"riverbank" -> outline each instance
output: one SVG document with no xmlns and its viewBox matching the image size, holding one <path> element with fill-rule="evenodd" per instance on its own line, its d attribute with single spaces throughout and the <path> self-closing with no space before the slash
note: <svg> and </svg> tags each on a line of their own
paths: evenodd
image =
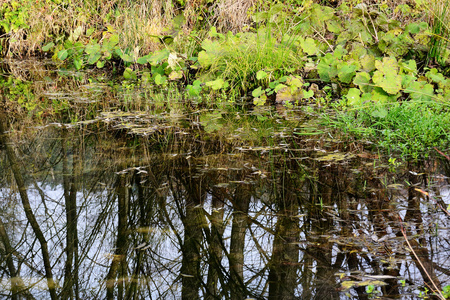
<svg viewBox="0 0 450 300">
<path fill-rule="evenodd" d="M 85 79 L 109 85 L 113 77 L 126 87 L 162 90 L 170 89 L 192 102 L 213 104 L 225 101 L 244 107 L 282 106 L 286 109 L 316 110 L 322 117 L 322 126 L 334 128 L 341 139 L 369 141 L 375 148 L 415 158 L 428 152 L 435 147 L 442 150 L 448 149 L 450 81 L 448 77 L 447 17 L 445 3 L 391 2 L 380 5 L 348 1 L 323 3 L 308 1 L 285 3 L 242 1 L 233 6 L 225 1 L 196 3 L 192 2 L 132 2 L 116 0 L 105 3 L 96 1 L 66 4 L 57 2 L 9 1 L 2 4 L 2 54 L 11 57 L 34 55 L 51 57 L 54 67 L 75 74 L 83 69 L 96 76 Z M 37 115 L 46 115 L 36 96 L 36 90 L 17 77 L 3 82 L 10 92 L 12 101 L 16 101 L 22 108 Z M 59 98 L 57 106 L 56 111 L 63 111 L 70 105 Z M 335 110 L 330 117 L 329 109 Z"/>
</svg>

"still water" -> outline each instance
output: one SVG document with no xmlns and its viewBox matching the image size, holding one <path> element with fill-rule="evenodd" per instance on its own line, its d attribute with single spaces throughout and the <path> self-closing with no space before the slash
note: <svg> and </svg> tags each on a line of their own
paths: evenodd
<svg viewBox="0 0 450 300">
<path fill-rule="evenodd" d="M 44 113 L 60 118 L 45 119 L 37 126 L 30 118 L 30 113 L 4 105 L 1 112 L 0 181 L 0 298 L 27 299 L 375 299 L 414 299 L 432 297 L 433 291 L 443 291 L 450 284 L 449 189 L 450 161 L 441 155 L 422 161 L 409 162 L 369 151 L 362 142 L 341 142 L 325 129 L 314 127 L 314 115 L 273 109 L 244 111 L 205 108 L 200 105 L 180 105 L 169 91 L 158 99 L 139 88 L 128 87 L 114 90 L 94 82 L 78 78 L 60 79 L 48 70 L 30 87 L 34 94 L 51 104 Z M 56 106 L 69 97 L 71 107 Z"/>
</svg>

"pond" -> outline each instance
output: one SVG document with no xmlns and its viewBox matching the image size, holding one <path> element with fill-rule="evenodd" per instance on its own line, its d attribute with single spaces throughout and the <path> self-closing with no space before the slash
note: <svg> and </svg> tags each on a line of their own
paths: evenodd
<svg viewBox="0 0 450 300">
<path fill-rule="evenodd" d="M 355 299 L 412 299 L 432 297 L 433 291 L 450 292 L 449 190 L 450 160 L 437 152 L 427 159 L 411 162 L 369 150 L 370 146 L 363 141 L 343 142 L 330 130 L 321 128 L 313 108 L 286 111 L 281 108 L 236 109 L 225 100 L 213 108 L 186 99 L 169 90 L 159 94 L 130 83 L 108 84 L 85 74 L 56 71 L 47 65 L 20 74 L 21 62 L 14 62 L 7 75 L 18 79 L 41 102 L 39 107 L 12 107 L 4 103 L 15 100 L 5 97 L 1 113 L 0 179 L 1 297 L 17 299 Z M 32 122 L 37 114 L 41 123 Z"/>
</svg>

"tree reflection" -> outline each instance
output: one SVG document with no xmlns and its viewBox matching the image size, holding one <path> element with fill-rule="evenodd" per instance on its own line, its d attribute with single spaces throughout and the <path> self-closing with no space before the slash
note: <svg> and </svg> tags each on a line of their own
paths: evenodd
<svg viewBox="0 0 450 300">
<path fill-rule="evenodd" d="M 227 192 L 225 188 L 217 187 L 213 185 L 211 195 L 211 214 L 209 214 L 210 228 L 207 232 L 206 238 L 209 242 L 208 253 L 208 257 L 207 266 L 208 264 L 207 275 L 206 290 L 205 299 L 210 300 L 220 298 L 220 287 L 225 284 L 222 272 L 222 264 L 221 264 L 223 256 L 223 236 L 225 227 L 224 220 L 224 208 Z M 220 284 L 218 283 L 220 278 Z"/>
<path fill-rule="evenodd" d="M 79 257 L 78 252 L 77 207 L 77 196 L 78 188 L 77 181 L 79 177 L 79 167 L 80 163 L 78 160 L 80 157 L 79 152 L 79 147 L 78 139 L 74 141 L 72 152 L 72 173 L 69 169 L 69 156 L 67 146 L 69 142 L 67 138 L 67 131 L 64 127 L 61 132 L 62 158 L 62 169 L 64 196 L 66 219 L 66 245 L 65 249 L 66 259 L 64 271 L 64 282 L 61 293 L 61 299 L 79 299 L 79 284 L 78 275 Z"/>
<path fill-rule="evenodd" d="M 57 300 L 56 288 L 56 284 L 54 280 L 47 240 L 41 228 L 31 207 L 30 201 L 27 193 L 27 189 L 16 155 L 15 150 L 10 141 L 6 133 L 8 128 L 7 119 L 4 111 L 4 107 L 0 107 L 0 130 L 1 144 L 6 148 L 7 158 L 15 180 L 19 193 L 22 202 L 23 208 L 26 218 L 30 224 L 34 234 L 36 237 L 40 245 L 42 258 L 45 270 L 45 275 L 47 282 L 47 286 L 52 300 Z M 15 295 L 17 292 L 17 284 L 12 282 L 14 293 Z M 10 270 L 14 275 L 15 271 L 12 264 Z M 12 279 L 16 277 L 10 275 Z M 5 241 L 7 241 L 5 233 Z M 11 252 L 8 251 L 9 256 Z M 9 261 L 10 265 L 11 261 Z"/>
<path fill-rule="evenodd" d="M 277 217 L 274 234 L 272 250 L 272 255 L 269 264 L 269 272 L 268 276 L 269 288 L 269 299 L 294 299 L 295 297 L 298 284 L 298 278 L 297 274 L 299 267 L 299 249 L 298 247 L 300 236 L 299 218 L 298 217 L 301 200 L 299 192 L 305 183 L 302 179 L 298 180 L 301 174 L 294 173 L 291 169 L 283 168 L 279 174 L 276 184 L 279 188 L 273 191 L 274 195 L 273 199 Z M 297 190 L 292 189 L 296 186 Z"/>
<path fill-rule="evenodd" d="M 50 298 L 75 299 L 243 299 L 247 297 L 258 299 L 368 299 L 367 282 L 376 282 L 376 292 L 386 298 L 400 298 L 417 291 L 419 285 L 432 286 L 434 282 L 440 290 L 448 283 L 448 242 L 443 234 L 433 234 L 430 226 L 435 224 L 443 233 L 448 222 L 442 210 L 433 211 L 435 202 L 445 207 L 448 197 L 442 183 L 430 185 L 428 175 L 416 175 L 428 172 L 424 166 L 413 164 L 393 175 L 387 168 L 375 168 L 357 159 L 343 163 L 323 163 L 314 159 L 300 160 L 294 154 L 270 149 L 270 156 L 239 152 L 232 144 L 206 143 L 190 135 L 182 139 L 174 135 L 163 143 L 158 138 L 129 136 L 124 131 L 114 130 L 101 122 L 91 125 L 49 127 L 42 131 L 14 138 L 2 122 L 2 145 L 2 195 L 7 204 L 0 213 L 1 270 L 8 279 L 6 296 L 16 299 Z M 402 234 L 401 224 L 417 257 L 410 252 Z M 36 288 L 43 277 L 46 283 L 46 291 Z M 408 290 L 399 283 L 403 279 L 414 288 Z M 20 198 L 22 207 L 13 203 Z"/>
</svg>

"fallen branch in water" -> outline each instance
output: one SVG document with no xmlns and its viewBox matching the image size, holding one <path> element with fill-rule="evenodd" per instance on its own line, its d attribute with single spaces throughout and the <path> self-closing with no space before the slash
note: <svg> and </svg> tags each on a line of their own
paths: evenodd
<svg viewBox="0 0 450 300">
<path fill-rule="evenodd" d="M 435 147 L 433 148 L 440 154 L 449 160 L 450 160 L 450 156 L 449 156 L 445 154 L 441 151 L 439 150 Z"/>
<path fill-rule="evenodd" d="M 434 288 L 430 287 L 431 291 L 441 299 L 444 300 L 446 299 L 443 295 L 440 289 L 439 289 L 434 281 L 421 261 L 411 245 L 411 244 L 408 239 L 400 216 L 398 216 L 400 221 L 401 231 L 410 250 L 413 254 L 422 269 L 430 281 Z"/>
</svg>

